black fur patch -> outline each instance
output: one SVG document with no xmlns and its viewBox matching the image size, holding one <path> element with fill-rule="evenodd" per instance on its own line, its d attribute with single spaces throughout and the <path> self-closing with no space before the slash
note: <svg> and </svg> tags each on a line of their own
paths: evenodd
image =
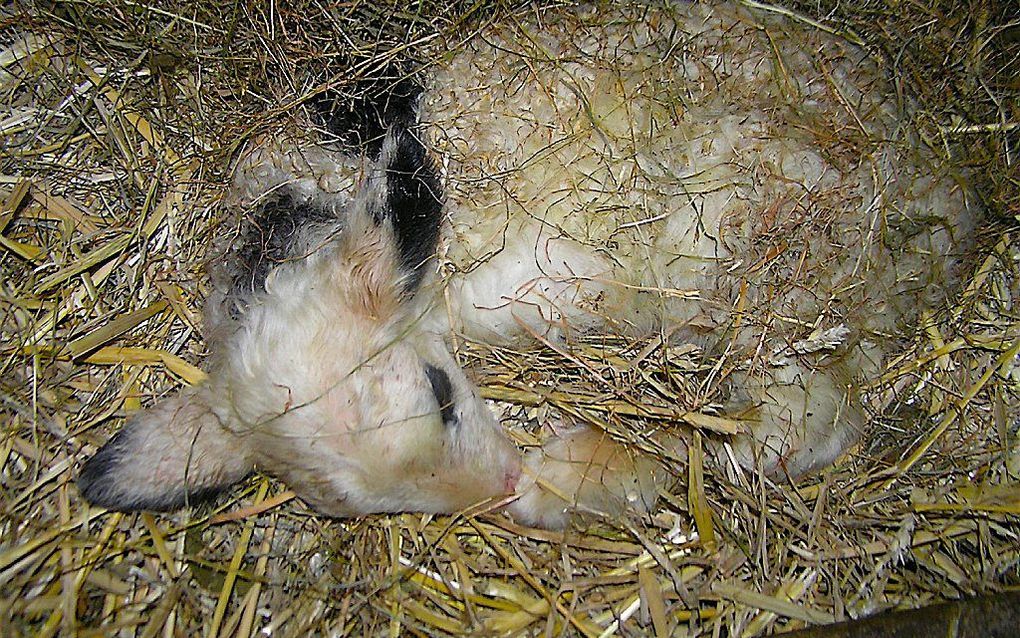
<svg viewBox="0 0 1020 638">
<path fill-rule="evenodd" d="M 349 92 L 357 97 L 346 97 L 335 91 L 326 91 L 313 98 L 312 104 L 320 113 L 328 130 L 339 138 L 340 142 L 355 153 L 363 152 L 373 160 L 379 157 L 387 130 L 394 126 L 405 128 L 413 126 L 417 120 L 417 102 L 423 91 L 422 87 L 411 78 L 402 77 L 398 69 L 387 77 L 358 82 Z"/>
<path fill-rule="evenodd" d="M 422 143 L 413 132 L 405 129 L 395 129 L 396 145 L 386 167 L 387 185 L 387 196 L 384 209 L 376 213 L 376 220 L 386 219 L 391 222 L 399 249 L 402 269 L 409 275 L 404 287 L 409 292 L 416 289 L 427 271 L 427 264 L 435 254 L 439 238 L 443 209 L 442 192 L 438 170 Z"/>
<path fill-rule="evenodd" d="M 455 407 L 452 384 L 446 372 L 441 369 L 426 363 L 425 366 L 425 372 L 431 386 L 432 390 L 440 409 L 440 413 L 444 424 L 448 426 L 455 426 L 458 422 L 458 418 L 455 411 Z"/>
<path fill-rule="evenodd" d="M 265 201 L 257 213 L 247 223 L 248 227 L 244 232 L 243 240 L 236 253 L 236 273 L 233 280 L 232 290 L 235 296 L 241 297 L 265 290 L 266 277 L 273 268 L 287 260 L 303 257 L 302 251 L 295 250 L 295 245 L 301 238 L 300 231 L 312 225 L 326 225 L 338 223 L 338 218 L 332 210 L 304 202 L 295 201 L 294 196 L 286 189 L 281 189 L 278 193 Z"/>
<path fill-rule="evenodd" d="M 187 505 L 195 505 L 210 501 L 229 486 L 206 487 L 190 491 L 164 492 L 154 499 L 146 499 L 131 491 L 132 486 L 123 486 L 118 476 L 121 464 L 125 462 L 132 462 L 130 458 L 130 430 L 128 426 L 118 432 L 91 458 L 85 462 L 77 481 L 78 488 L 82 495 L 89 503 L 119 512 L 151 511 L 172 511 Z"/>
</svg>

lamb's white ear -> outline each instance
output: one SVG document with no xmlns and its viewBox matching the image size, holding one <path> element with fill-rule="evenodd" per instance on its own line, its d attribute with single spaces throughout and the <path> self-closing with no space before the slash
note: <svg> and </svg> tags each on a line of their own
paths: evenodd
<svg viewBox="0 0 1020 638">
<path fill-rule="evenodd" d="M 205 388 L 187 388 L 179 394 L 129 418 L 122 429 L 83 466 L 78 482 L 82 495 L 91 503 L 119 511 L 153 510 L 164 511 L 206 499 L 248 475 L 253 469 L 247 442 L 224 428 L 210 406 Z"/>
</svg>

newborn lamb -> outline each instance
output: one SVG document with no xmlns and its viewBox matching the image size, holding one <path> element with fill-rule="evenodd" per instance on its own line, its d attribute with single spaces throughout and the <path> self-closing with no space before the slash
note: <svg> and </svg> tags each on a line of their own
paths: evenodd
<svg viewBox="0 0 1020 638">
<path fill-rule="evenodd" d="M 552 15 L 489 28 L 424 73 L 380 84 L 354 105 L 331 104 L 330 126 L 343 149 L 265 144 L 238 165 L 234 197 L 257 208 L 244 236 L 212 274 L 214 292 L 208 302 L 209 380 L 137 415 L 83 468 L 79 484 L 88 501 L 120 510 L 171 509 L 221 490 L 258 468 L 284 480 L 313 508 L 333 517 L 397 511 L 454 512 L 491 498 L 511 500 L 509 513 L 523 523 L 561 528 L 575 509 L 617 514 L 651 509 L 665 477 L 664 469 L 587 426 L 564 428 L 524 456 L 513 446 L 448 350 L 451 331 L 483 343 L 569 342 L 573 335 L 602 331 L 639 337 L 657 333 L 745 363 L 729 373 L 730 407 L 747 426 L 714 461 L 796 476 L 825 467 L 857 439 L 864 420 L 858 381 L 875 374 L 905 326 L 951 293 L 978 214 L 966 187 L 909 129 L 909 105 L 895 102 L 879 67 L 858 47 L 812 27 L 721 2 L 652 4 L 632 2 L 560 8 Z M 683 455 L 685 434 L 679 425 L 655 443 Z"/>
</svg>

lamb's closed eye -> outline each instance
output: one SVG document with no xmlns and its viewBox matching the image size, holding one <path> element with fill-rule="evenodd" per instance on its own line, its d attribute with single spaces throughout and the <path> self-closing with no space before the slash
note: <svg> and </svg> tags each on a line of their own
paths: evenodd
<svg viewBox="0 0 1020 638">
<path fill-rule="evenodd" d="M 443 423 L 449 427 L 457 426 L 459 418 L 455 409 L 455 400 L 453 387 L 448 374 L 440 368 L 426 363 L 425 372 L 438 405 Z"/>
</svg>

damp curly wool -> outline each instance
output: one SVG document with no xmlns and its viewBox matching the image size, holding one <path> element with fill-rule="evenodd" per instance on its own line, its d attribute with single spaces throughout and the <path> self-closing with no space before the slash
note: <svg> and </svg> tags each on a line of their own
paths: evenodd
<svg viewBox="0 0 1020 638">
<path fill-rule="evenodd" d="M 578 335 L 599 332 L 691 343 L 741 363 L 728 371 L 728 412 L 740 416 L 745 431 L 709 442 L 713 467 L 796 476 L 827 466 L 858 439 L 865 419 L 857 384 L 880 368 L 906 326 L 951 295 L 979 215 L 959 170 L 952 171 L 921 143 L 908 124 L 912 104 L 892 93 L 879 64 L 853 44 L 803 24 L 725 3 L 581 5 L 488 28 L 429 68 L 379 83 L 384 89 L 348 104 L 333 100 L 329 125 L 340 141 L 299 147 L 266 141 L 238 162 L 232 201 L 254 211 L 241 239 L 215 271 L 206 318 L 210 350 L 209 381 L 130 419 L 123 430 L 84 467 L 80 483 L 87 499 L 118 509 L 166 509 L 224 488 L 256 468 L 282 478 L 315 510 L 337 516 L 399 511 L 453 512 L 491 498 L 506 498 L 510 515 L 527 524 L 561 528 L 575 511 L 612 515 L 651 510 L 666 476 L 665 468 L 586 425 L 561 426 L 539 447 L 521 453 L 509 440 L 451 353 L 450 333 L 489 344 L 570 343 Z M 654 443 L 681 456 L 688 435 L 679 424 L 658 434 Z"/>
</svg>

